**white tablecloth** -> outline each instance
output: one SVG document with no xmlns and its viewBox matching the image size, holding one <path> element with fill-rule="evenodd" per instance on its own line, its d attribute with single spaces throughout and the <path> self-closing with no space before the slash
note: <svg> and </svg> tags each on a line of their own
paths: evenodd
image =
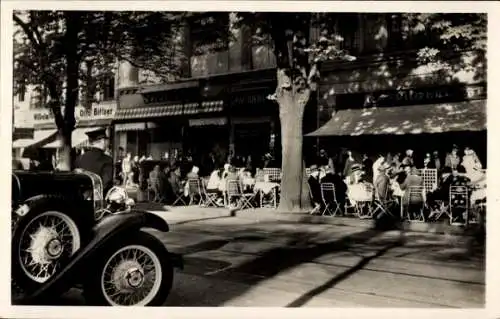
<svg viewBox="0 0 500 319">
<path fill-rule="evenodd" d="M 361 183 L 357 184 L 353 184 L 348 186 L 348 195 L 349 199 L 353 202 L 364 202 L 371 201 L 373 196 L 373 192 L 367 192 L 364 185 Z"/>
<path fill-rule="evenodd" d="M 479 189 L 472 191 L 470 199 L 470 203 L 474 204 L 476 201 L 486 199 L 487 194 L 486 189 L 487 188 L 481 188 L 483 189 Z"/>
<path fill-rule="evenodd" d="M 256 182 L 254 186 L 254 190 L 257 191 L 261 191 L 265 194 L 269 194 L 273 189 L 280 186 L 280 184 L 273 182 Z"/>
</svg>

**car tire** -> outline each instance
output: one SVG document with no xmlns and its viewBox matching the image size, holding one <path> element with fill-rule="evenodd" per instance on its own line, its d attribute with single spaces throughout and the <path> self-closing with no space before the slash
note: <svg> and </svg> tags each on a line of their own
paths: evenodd
<svg viewBox="0 0 500 319">
<path fill-rule="evenodd" d="M 83 294 L 87 304 L 95 306 L 160 306 L 164 303 L 168 296 L 172 287 L 173 277 L 173 267 L 168 250 L 164 247 L 163 243 L 154 236 L 139 230 L 138 232 L 124 236 L 120 236 L 120 240 L 115 240 L 107 246 L 95 261 L 88 272 L 90 276 L 86 278 L 83 290 Z M 106 272 L 112 260 L 122 252 L 131 247 L 135 247 L 154 255 L 156 271 L 154 272 L 156 277 L 159 270 L 161 273 L 160 279 L 154 279 L 159 281 L 154 283 L 152 289 L 153 295 L 145 297 L 139 302 L 135 304 L 121 304 L 113 303 L 105 291 L 104 284 Z"/>
<path fill-rule="evenodd" d="M 14 214 L 15 221 L 12 230 L 11 270 L 12 278 L 17 289 L 26 294 L 33 292 L 43 284 L 48 278 L 42 282 L 31 278 L 28 274 L 27 266 L 22 263 L 20 255 L 22 251 L 21 247 L 22 243 L 26 237 L 31 235 L 25 233 L 34 221 L 45 216 L 53 216 L 59 218 L 65 222 L 75 238 L 71 248 L 73 254 L 81 247 L 84 237 L 83 229 L 81 220 L 76 212 L 71 209 L 71 205 L 62 198 L 54 195 L 40 195 L 26 201 L 23 208 L 28 212 L 23 216 Z"/>
</svg>

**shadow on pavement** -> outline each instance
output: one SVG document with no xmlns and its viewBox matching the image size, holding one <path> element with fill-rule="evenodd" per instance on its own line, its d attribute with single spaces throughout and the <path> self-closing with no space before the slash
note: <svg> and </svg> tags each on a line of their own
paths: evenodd
<svg viewBox="0 0 500 319">
<path fill-rule="evenodd" d="M 339 239 L 324 243 L 316 244 L 307 242 L 306 234 L 296 234 L 296 238 L 292 238 L 287 244 L 294 244 L 294 246 L 285 245 L 282 247 L 274 248 L 264 252 L 250 261 L 235 267 L 229 267 L 220 271 L 216 272 L 208 277 L 234 282 L 234 285 L 228 283 L 223 289 L 210 290 L 208 297 L 204 292 L 195 292 L 201 296 L 187 300 L 182 291 L 174 290 L 169 298 L 168 305 L 185 306 L 222 306 L 229 301 L 241 296 L 265 279 L 271 278 L 286 270 L 301 265 L 299 264 L 310 262 L 317 258 L 329 253 L 346 250 L 355 245 L 366 243 L 384 232 L 376 230 L 365 230 L 345 236 Z M 201 289 L 203 289 L 200 283 L 196 285 Z"/>
<path fill-rule="evenodd" d="M 316 296 L 335 286 L 335 285 L 348 278 L 352 275 L 358 271 L 362 269 L 371 261 L 386 254 L 389 250 L 393 248 L 401 245 L 400 241 L 387 246 L 380 250 L 375 254 L 371 256 L 365 257 L 359 262 L 354 266 L 350 268 L 344 272 L 336 276 L 327 282 L 320 286 L 304 294 L 300 297 L 287 305 L 286 307 L 300 307 L 304 305 Z"/>
<path fill-rule="evenodd" d="M 174 226 L 175 225 L 181 225 L 196 222 L 210 220 L 217 219 L 221 219 L 230 218 L 231 216 L 227 215 L 229 216 L 222 216 L 210 217 L 194 219 L 186 220 L 185 221 L 175 222 Z"/>
</svg>

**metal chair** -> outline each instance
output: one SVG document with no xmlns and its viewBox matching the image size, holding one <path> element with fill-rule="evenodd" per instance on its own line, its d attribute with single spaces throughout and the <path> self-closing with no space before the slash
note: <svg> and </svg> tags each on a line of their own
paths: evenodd
<svg viewBox="0 0 500 319">
<path fill-rule="evenodd" d="M 254 208 L 250 201 L 250 196 L 253 196 L 253 194 L 244 194 L 241 189 L 241 186 L 238 180 L 234 180 L 230 179 L 232 180 L 227 180 L 226 184 L 226 188 L 228 204 L 230 207 L 231 201 L 232 199 L 236 198 L 237 200 L 236 204 L 238 209 L 242 209 L 249 208 L 253 209 Z"/>
<path fill-rule="evenodd" d="M 321 205 L 315 201 L 314 196 L 313 196 L 311 188 L 309 183 L 307 183 L 308 188 L 311 201 L 315 206 L 309 213 L 310 215 L 314 215 L 316 213 L 321 209 Z"/>
<path fill-rule="evenodd" d="M 451 186 L 449 196 L 449 210 L 450 224 L 456 223 L 457 217 L 455 212 L 462 212 L 465 223 L 469 217 L 469 192 L 467 186 Z"/>
<path fill-rule="evenodd" d="M 220 207 L 220 206 L 217 202 L 218 197 L 218 193 L 208 192 L 208 191 L 205 184 L 203 183 L 201 183 L 201 184 L 203 195 L 205 199 L 205 203 L 207 207 Z"/>
<path fill-rule="evenodd" d="M 340 205 L 337 200 L 336 198 L 335 187 L 333 183 L 323 183 L 321 184 L 320 185 L 321 195 L 323 202 L 325 206 L 323 210 L 322 215 L 336 216 L 337 212 L 341 211 Z"/>
<path fill-rule="evenodd" d="M 424 213 L 426 200 L 425 186 L 410 186 L 407 191 L 407 194 L 405 194 L 405 199 L 404 203 L 406 210 L 406 216 L 409 221 L 425 222 L 425 217 Z M 417 208 L 418 215 L 413 216 L 413 208 Z"/>
<path fill-rule="evenodd" d="M 376 216 L 380 214 L 386 214 L 395 217 L 391 210 L 394 207 L 392 206 L 398 204 L 398 202 L 391 194 L 390 186 L 388 184 L 382 199 L 380 197 L 377 191 L 375 191 L 375 199 L 373 204 L 374 206 L 372 213 L 372 216 Z"/>
<path fill-rule="evenodd" d="M 198 179 L 190 179 L 186 182 L 188 183 L 188 187 L 190 200 L 188 205 L 192 205 L 195 201 L 196 198 L 198 198 L 198 202 L 197 204 L 201 206 L 205 204 L 205 199 L 203 195 L 201 183 L 202 182 Z"/>
<path fill-rule="evenodd" d="M 273 182 L 277 182 L 281 180 L 281 168 L 264 168 L 263 171 L 264 175 L 268 175 L 269 177 L 269 181 Z"/>
<path fill-rule="evenodd" d="M 370 196 L 370 200 L 358 201 L 356 201 L 355 205 L 355 209 L 357 214 L 360 219 L 371 219 L 373 215 L 373 199 L 374 189 L 373 185 L 368 183 L 363 183 L 364 191 L 371 195 Z"/>
</svg>

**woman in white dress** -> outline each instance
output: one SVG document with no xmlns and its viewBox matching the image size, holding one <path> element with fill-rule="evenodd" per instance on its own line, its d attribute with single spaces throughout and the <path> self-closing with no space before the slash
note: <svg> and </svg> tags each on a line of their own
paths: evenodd
<svg viewBox="0 0 500 319">
<path fill-rule="evenodd" d="M 474 150 L 473 150 L 468 147 L 464 148 L 464 155 L 462 160 L 462 164 L 466 171 L 466 175 L 470 178 L 472 185 L 479 181 L 483 179 L 485 174 L 482 171 L 482 165 L 477 155 Z"/>
</svg>

